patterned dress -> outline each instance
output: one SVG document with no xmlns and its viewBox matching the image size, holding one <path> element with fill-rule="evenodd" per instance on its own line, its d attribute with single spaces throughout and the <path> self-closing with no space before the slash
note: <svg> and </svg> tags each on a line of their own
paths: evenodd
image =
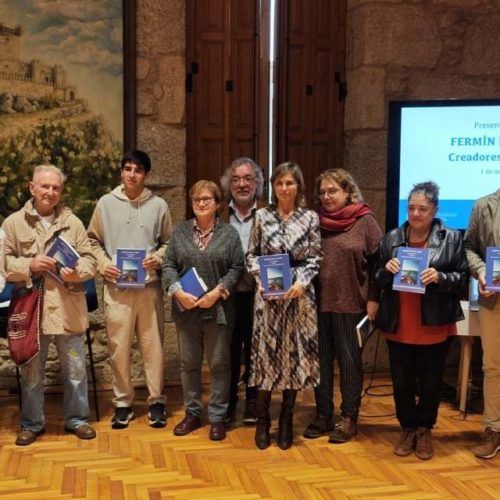
<svg viewBox="0 0 500 500">
<path fill-rule="evenodd" d="M 255 386 L 266 391 L 290 389 L 300 390 L 307 387 L 316 386 L 319 382 L 319 364 L 316 308 L 314 287 L 312 281 L 318 273 L 322 257 L 318 215 L 311 210 L 298 208 L 291 217 L 285 220 L 281 218 L 276 208 L 271 207 L 257 210 L 253 224 L 246 258 L 248 271 L 259 281 L 258 255 L 289 253 L 292 264 L 292 280 L 301 283 L 306 289 L 305 293 L 298 299 L 264 301 L 260 292 L 256 290 L 254 312 L 254 321 L 251 356 L 251 368 L 249 386 Z"/>
</svg>

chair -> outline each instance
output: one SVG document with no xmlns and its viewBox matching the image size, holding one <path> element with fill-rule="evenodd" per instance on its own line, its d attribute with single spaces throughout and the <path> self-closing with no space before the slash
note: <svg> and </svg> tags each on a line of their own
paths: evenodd
<svg viewBox="0 0 500 500">
<path fill-rule="evenodd" d="M 7 329 L 8 309 L 12 292 L 14 285 L 8 282 L 0 295 L 0 337 L 7 338 Z M 96 416 L 96 421 L 100 421 L 100 417 L 95 368 L 93 357 L 92 344 L 93 340 L 91 336 L 90 328 L 86 329 L 86 338 L 89 356 L 89 360 L 94 399 L 94 408 Z M 87 308 L 90 313 L 98 308 L 97 294 L 94 280 L 85 281 Z M 19 407 L 22 407 L 20 375 L 19 369 L 16 365 L 17 390 L 19 401 Z"/>
</svg>

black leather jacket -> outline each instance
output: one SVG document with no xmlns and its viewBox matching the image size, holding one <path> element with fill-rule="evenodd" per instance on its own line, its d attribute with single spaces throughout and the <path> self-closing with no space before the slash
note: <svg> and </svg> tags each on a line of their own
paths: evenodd
<svg viewBox="0 0 500 500">
<path fill-rule="evenodd" d="M 465 319 L 460 304 L 460 295 L 468 283 L 469 271 L 465 253 L 462 234 L 455 230 L 444 227 L 440 219 L 434 219 L 428 241 L 429 255 L 429 267 L 435 268 L 439 274 L 439 282 L 428 285 L 422 297 L 421 308 L 421 321 L 423 325 L 440 325 L 453 323 Z M 393 274 L 385 270 L 386 263 L 396 255 L 398 247 L 408 245 L 407 236 L 408 221 L 401 226 L 387 233 L 379 244 L 377 269 L 375 275 L 375 283 L 381 291 L 380 304 L 375 323 L 384 332 L 395 333 L 397 329 L 399 305 L 399 292 L 392 290 Z"/>
</svg>

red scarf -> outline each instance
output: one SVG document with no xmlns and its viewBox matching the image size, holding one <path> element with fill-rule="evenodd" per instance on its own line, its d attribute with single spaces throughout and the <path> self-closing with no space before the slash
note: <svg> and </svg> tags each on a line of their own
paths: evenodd
<svg viewBox="0 0 500 500">
<path fill-rule="evenodd" d="M 350 204 L 335 212 L 328 212 L 321 206 L 318 212 L 320 220 L 320 227 L 323 233 L 340 232 L 345 232 L 351 229 L 357 219 L 369 214 L 373 215 L 371 208 L 366 203 L 362 202 L 360 203 Z"/>
</svg>

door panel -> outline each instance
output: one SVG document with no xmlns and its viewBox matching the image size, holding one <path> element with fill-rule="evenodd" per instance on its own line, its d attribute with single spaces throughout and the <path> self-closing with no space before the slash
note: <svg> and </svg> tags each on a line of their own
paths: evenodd
<svg viewBox="0 0 500 500">
<path fill-rule="evenodd" d="M 187 187 L 203 178 L 219 182 L 220 177 L 232 159 L 243 154 L 255 158 L 258 135 L 256 115 L 256 88 L 258 80 L 258 41 L 256 25 L 257 21 L 257 0 L 187 0 L 186 5 L 186 66 L 188 74 L 186 79 L 187 95 L 186 115 L 187 125 Z"/>
<path fill-rule="evenodd" d="M 280 4 L 281 14 L 280 46 L 281 54 L 279 67 L 280 81 L 280 122 L 278 140 L 278 162 L 293 161 L 300 165 L 305 177 L 308 201 L 311 203 L 314 179 L 324 169 L 341 165 L 343 146 L 343 103 L 339 98 L 338 84 L 343 80 L 345 69 L 345 25 L 346 5 L 345 0 L 317 0 L 309 2 L 298 0 L 282 0 Z"/>
</svg>

